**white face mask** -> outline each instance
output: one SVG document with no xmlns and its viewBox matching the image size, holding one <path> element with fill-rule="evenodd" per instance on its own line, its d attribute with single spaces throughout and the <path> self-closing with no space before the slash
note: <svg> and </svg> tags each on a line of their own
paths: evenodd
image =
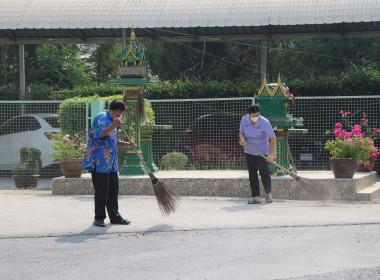
<svg viewBox="0 0 380 280">
<path fill-rule="evenodd" d="M 250 119 L 254 122 L 258 122 L 258 121 L 260 117 L 261 116 L 256 116 L 258 117 L 250 117 Z"/>
</svg>

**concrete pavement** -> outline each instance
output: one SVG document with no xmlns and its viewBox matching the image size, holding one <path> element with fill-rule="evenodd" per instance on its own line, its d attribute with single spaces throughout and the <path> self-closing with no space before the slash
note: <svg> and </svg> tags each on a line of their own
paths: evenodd
<svg viewBox="0 0 380 280">
<path fill-rule="evenodd" d="M 376 200 L 370 203 L 357 202 L 333 201 L 326 202 L 314 201 L 274 200 L 273 204 L 248 205 L 246 198 L 206 197 L 183 197 L 177 211 L 169 217 L 161 216 L 154 196 L 119 196 L 119 203 L 120 213 L 126 218 L 132 220 L 129 226 L 110 225 L 107 218 L 107 228 L 100 228 L 92 226 L 93 216 L 93 196 L 52 195 L 51 191 L 35 190 L 0 190 L 0 205 L 2 216 L 0 220 L 0 238 L 25 237 L 41 237 L 75 235 L 136 232 L 155 232 L 201 230 L 230 229 L 254 229 L 263 228 L 338 225 L 380 224 L 380 201 Z"/>
<path fill-rule="evenodd" d="M 183 280 L 210 279 L 316 280 L 337 279 L 348 280 L 355 279 L 378 280 L 380 275 L 380 244 L 378 236 L 380 229 L 380 200 L 369 203 L 275 200 L 273 204 L 248 205 L 246 199 L 219 197 L 184 197 L 176 213 L 166 218 L 160 213 L 154 196 L 121 196 L 119 202 L 121 214 L 132 221 L 128 226 L 112 225 L 102 228 L 92 226 L 93 216 L 93 196 L 53 195 L 48 191 L 1 190 L 0 195 L 0 207 L 2 215 L 0 222 L 0 271 L 1 279 L 55 279 L 59 280 L 74 279 L 101 279 L 105 277 L 119 279 L 179 279 Z"/>
</svg>

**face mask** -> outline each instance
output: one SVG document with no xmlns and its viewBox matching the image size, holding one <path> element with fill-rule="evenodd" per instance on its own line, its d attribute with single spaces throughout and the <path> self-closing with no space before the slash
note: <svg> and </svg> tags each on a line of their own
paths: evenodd
<svg viewBox="0 0 380 280">
<path fill-rule="evenodd" d="M 250 119 L 254 122 L 258 122 L 258 121 L 260 117 L 258 116 L 256 117 L 250 117 Z"/>
</svg>

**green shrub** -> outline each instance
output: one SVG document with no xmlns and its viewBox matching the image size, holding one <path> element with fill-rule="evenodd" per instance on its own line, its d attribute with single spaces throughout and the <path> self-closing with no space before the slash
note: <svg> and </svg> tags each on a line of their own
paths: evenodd
<svg viewBox="0 0 380 280">
<path fill-rule="evenodd" d="M 236 83 L 228 80 L 220 82 L 214 81 L 207 81 L 203 82 L 196 80 L 178 80 L 171 82 L 165 81 L 158 85 L 150 85 L 148 88 L 147 99 L 183 99 L 206 98 L 219 98 L 242 97 L 253 97 L 259 88 L 260 86 L 259 81 L 245 81 Z"/>
<path fill-rule="evenodd" d="M 185 170 L 188 163 L 188 157 L 182 153 L 174 152 L 166 154 L 162 157 L 161 162 L 160 169 L 167 170 Z"/>
<path fill-rule="evenodd" d="M 6 85 L 0 86 L 0 100 L 19 100 L 20 96 L 20 92 L 13 83 L 9 85 Z"/>
<path fill-rule="evenodd" d="M 88 86 L 77 86 L 72 89 L 67 89 L 51 92 L 50 99 L 55 100 L 65 100 L 71 98 L 82 98 L 87 97 L 91 98 L 95 96 L 102 97 L 106 97 L 114 95 L 120 94 L 123 90 L 121 85 L 111 85 L 103 83 L 99 83 L 101 84 L 96 84 Z"/>
<path fill-rule="evenodd" d="M 19 164 L 14 166 L 13 171 L 12 169 L 12 174 L 16 176 L 22 176 L 33 175 L 38 174 L 39 170 L 39 165 L 38 163 L 41 155 L 41 151 L 39 149 L 35 149 L 26 147 L 22 147 L 20 150 L 20 158 L 21 160 Z"/>
<path fill-rule="evenodd" d="M 86 113 L 86 103 L 82 102 L 65 102 L 60 104 L 58 112 L 58 120 L 62 133 L 62 134 L 66 134 L 73 135 L 77 133 L 83 133 L 86 129 L 86 122 L 87 118 Z"/>
<path fill-rule="evenodd" d="M 45 84 L 32 84 L 30 85 L 31 95 L 31 99 L 34 100 L 46 100 L 50 99 L 50 94 L 53 88 Z"/>
</svg>

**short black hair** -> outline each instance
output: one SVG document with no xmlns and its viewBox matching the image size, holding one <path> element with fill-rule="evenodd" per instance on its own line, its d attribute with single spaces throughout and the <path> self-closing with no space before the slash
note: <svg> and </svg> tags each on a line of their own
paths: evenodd
<svg viewBox="0 0 380 280">
<path fill-rule="evenodd" d="M 260 112 L 261 110 L 259 105 L 255 104 L 254 105 L 250 105 L 248 108 L 248 112 L 249 114 L 254 113 Z"/>
<path fill-rule="evenodd" d="M 121 100 L 120 100 L 116 99 L 118 100 L 113 100 L 109 105 L 109 109 L 113 111 L 115 111 L 119 109 L 122 111 L 125 111 L 126 110 L 126 106 L 124 102 Z"/>
</svg>

